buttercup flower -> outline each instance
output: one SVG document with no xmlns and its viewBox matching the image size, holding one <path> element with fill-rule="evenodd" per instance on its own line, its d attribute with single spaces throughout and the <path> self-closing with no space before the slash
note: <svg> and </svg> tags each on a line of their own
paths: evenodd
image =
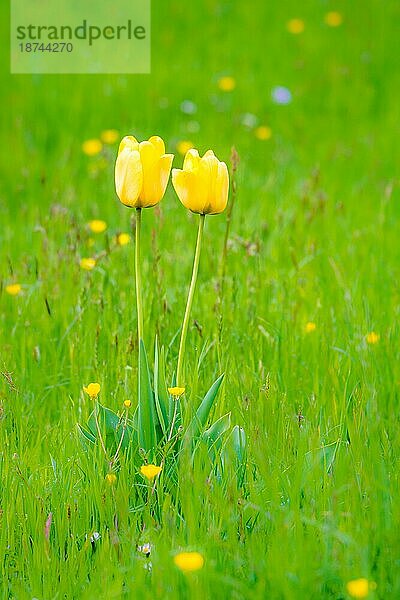
<svg viewBox="0 0 400 600">
<path fill-rule="evenodd" d="M 189 150 L 193 148 L 193 143 L 188 140 L 182 140 L 178 142 L 176 147 L 178 152 L 183 155 L 185 155 Z"/>
<path fill-rule="evenodd" d="M 336 27 L 341 25 L 343 21 L 343 17 L 342 16 L 339 12 L 335 11 L 331 11 L 326 14 L 324 19 L 326 24 L 331 27 Z"/>
<path fill-rule="evenodd" d="M 89 222 L 89 226 L 90 230 L 94 233 L 100 233 L 104 232 L 107 228 L 107 224 L 105 221 L 101 220 L 93 220 Z"/>
<path fill-rule="evenodd" d="M 104 130 L 101 134 L 101 138 L 104 143 L 109 144 L 113 144 L 117 141 L 119 136 L 119 132 L 117 130 L 113 129 L 107 129 L 109 130 Z"/>
<path fill-rule="evenodd" d="M 10 284 L 6 286 L 5 285 L 5 289 L 6 293 L 12 296 L 16 296 L 16 295 L 20 294 L 20 293 L 22 289 L 21 285 L 17 283 L 13 284 Z"/>
<path fill-rule="evenodd" d="M 204 559 L 202 555 L 198 552 L 183 552 L 175 555 L 174 560 L 175 565 L 183 572 L 191 572 L 199 570 L 204 566 Z"/>
<path fill-rule="evenodd" d="M 368 333 L 366 337 L 366 339 L 367 343 L 373 345 L 378 343 L 380 338 L 379 334 L 375 333 L 377 332 L 371 331 L 373 332 Z"/>
<path fill-rule="evenodd" d="M 361 599 L 367 598 L 371 590 L 376 589 L 376 585 L 375 582 L 371 582 L 364 578 L 360 578 L 358 579 L 352 580 L 348 582 L 346 587 L 349 594 L 352 598 Z"/>
<path fill-rule="evenodd" d="M 316 324 L 313 322 L 307 322 L 305 326 L 305 331 L 306 333 L 310 333 L 316 330 Z"/>
<path fill-rule="evenodd" d="M 131 401 L 127 399 L 128 400 L 123 401 L 125 402 L 123 403 L 126 408 L 130 408 L 132 403 L 131 402 Z"/>
<path fill-rule="evenodd" d="M 97 397 L 100 392 L 100 388 L 101 390 L 100 384 L 96 383 L 90 383 L 86 388 L 84 385 L 83 389 L 90 397 L 92 400 L 97 398 Z"/>
<path fill-rule="evenodd" d="M 94 156 L 100 153 L 103 147 L 102 143 L 100 140 L 96 139 L 90 139 L 85 141 L 82 145 L 82 149 L 85 154 L 89 156 Z"/>
<path fill-rule="evenodd" d="M 146 464 L 148 465 L 143 465 L 140 469 L 141 474 L 150 480 L 154 479 L 161 471 L 163 467 L 150 464 Z"/>
<path fill-rule="evenodd" d="M 148 141 L 139 142 L 132 136 L 127 136 L 121 141 L 115 167 L 115 183 L 117 195 L 123 204 L 132 208 L 146 208 L 154 206 L 163 198 L 168 181 L 174 156 L 173 154 L 165 154 L 165 143 L 159 136 L 151 136 Z"/>
<path fill-rule="evenodd" d="M 183 387 L 169 387 L 168 390 L 169 393 L 173 396 L 177 398 L 178 398 L 185 392 L 185 388 Z"/>
<path fill-rule="evenodd" d="M 121 233 L 117 235 L 116 240 L 118 245 L 123 246 L 127 244 L 131 241 L 131 236 L 127 233 Z"/>
<path fill-rule="evenodd" d="M 96 265 L 96 260 L 93 258 L 82 258 L 80 261 L 80 265 L 82 269 L 87 270 L 92 270 Z"/>
<path fill-rule="evenodd" d="M 234 78 L 230 76 L 225 76 L 221 78 L 220 78 L 218 82 L 218 86 L 221 90 L 227 92 L 232 91 L 234 90 L 236 86 L 236 82 Z"/>
<path fill-rule="evenodd" d="M 229 187 L 229 176 L 227 167 L 225 163 L 218 160 L 212 151 L 208 150 L 201 159 L 197 150 L 193 149 L 187 152 L 183 165 L 183 169 L 173 169 L 172 174 L 172 181 L 176 192 L 182 204 L 193 212 L 201 214 L 217 214 L 223 212 L 227 204 Z"/>
<path fill-rule="evenodd" d="M 106 477 L 105 478 L 107 482 L 109 485 L 113 485 L 116 483 L 117 479 L 116 475 L 113 473 L 107 473 Z"/>
<path fill-rule="evenodd" d="M 298 18 L 294 18 L 290 20 L 289 20 L 286 26 L 288 31 L 293 34 L 299 34 L 303 32 L 305 28 L 305 25 L 303 20 Z"/>
<path fill-rule="evenodd" d="M 272 131 L 270 127 L 266 126 L 259 126 L 254 132 L 256 137 L 260 140 L 267 140 L 271 138 L 272 136 Z"/>
</svg>

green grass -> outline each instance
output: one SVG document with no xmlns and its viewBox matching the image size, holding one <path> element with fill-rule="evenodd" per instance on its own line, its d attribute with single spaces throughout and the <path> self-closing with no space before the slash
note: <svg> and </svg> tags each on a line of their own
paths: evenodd
<svg viewBox="0 0 400 600">
<path fill-rule="evenodd" d="M 189 4 L 153 1 L 152 75 L 146 76 L 9 76 L 3 60 L 4 103 L 1 118 L 2 143 L 0 201 L 0 407 L 0 586 L 2 598 L 25 599 L 80 598 L 219 598 L 250 599 L 347 598 L 346 581 L 364 576 L 378 584 L 370 598 L 400 598 L 399 553 L 399 394 L 400 372 L 399 202 L 396 153 L 399 121 L 398 2 L 360 2 L 234 2 L 206 0 Z M 215 418 L 231 410 L 232 422 L 245 428 L 248 446 L 245 489 L 238 489 L 233 471 L 220 483 L 212 474 L 206 452 L 198 454 L 193 468 L 181 462 L 177 497 L 160 489 L 158 518 L 151 518 L 142 501 L 142 482 L 128 454 L 122 457 L 117 484 L 112 488 L 103 480 L 107 471 L 101 453 L 84 454 L 75 424 L 86 420 L 92 407 L 81 387 L 94 380 L 102 384 L 101 402 L 118 412 L 127 397 L 136 405 L 137 350 L 134 281 L 134 244 L 109 250 L 112 238 L 118 231 L 131 231 L 134 215 L 117 201 L 112 183 L 116 147 L 107 147 L 99 158 L 82 154 L 81 143 L 108 128 L 143 139 L 159 133 L 173 153 L 178 140 L 189 139 L 203 152 L 210 147 L 228 163 L 232 144 L 239 152 L 238 190 L 231 228 L 224 299 L 218 304 L 218 279 L 226 222 L 225 215 L 207 218 L 198 283 L 187 341 L 186 374 L 189 401 L 194 407 L 221 371 L 227 373 L 215 410 Z M 181 206 L 170 185 L 160 208 L 143 211 L 143 259 L 145 342 L 151 352 L 156 332 L 168 349 L 168 377 L 176 367 L 179 338 L 196 237 L 196 219 Z M 203 570 L 184 577 L 173 564 L 174 553 L 191 548 L 204 554 Z M 272 140 L 261 141 L 241 121 L 246 112 L 272 128 Z M 286 85 L 293 93 L 292 104 L 280 107 L 271 101 L 271 88 Z M 107 220 L 108 232 L 89 236 L 86 223 L 95 217 Z M 340 10 L 345 20 L 339 28 L 330 28 L 323 22 L 327 10 Z M 307 27 L 299 37 L 286 32 L 287 20 L 301 16 Z M 216 81 L 227 73 L 238 83 L 233 93 L 220 92 Z M 92 272 L 80 270 L 79 258 L 103 253 Z M 24 286 L 21 296 L 8 296 L 4 287 L 15 280 Z M 149 541 L 153 544 L 150 560 L 138 554 L 135 545 Z M 179 109 L 185 99 L 197 103 L 197 113 L 188 116 Z M 365 336 L 373 330 L 381 336 L 377 345 L 368 344 Z M 43 532 L 50 511 L 54 515 L 48 541 Z M 96 531 L 102 535 L 93 548 L 86 538 Z M 304 325 L 315 321 L 316 331 L 306 334 Z M 8 18 L 3 9 L 3 40 Z"/>
</svg>

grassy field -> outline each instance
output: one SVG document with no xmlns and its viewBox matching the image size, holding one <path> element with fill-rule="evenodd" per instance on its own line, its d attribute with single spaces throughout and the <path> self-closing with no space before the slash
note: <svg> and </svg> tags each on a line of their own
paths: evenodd
<svg viewBox="0 0 400 600">
<path fill-rule="evenodd" d="M 148 76 L 9 76 L 4 58 L 0 208 L 0 591 L 2 599 L 121 598 L 343 599 L 367 595 L 346 585 L 363 577 L 369 581 L 368 598 L 400 598 L 399 487 L 400 284 L 399 201 L 396 153 L 399 133 L 398 4 L 395 0 L 278 2 L 207 0 L 187 4 L 154 0 L 152 14 L 152 73 Z M 159 481 L 153 508 L 144 482 L 129 451 L 120 454 L 114 483 L 107 482 L 108 467 L 99 447 L 85 452 L 76 425 L 86 421 L 94 405 L 82 388 L 90 382 L 101 383 L 101 403 L 121 414 L 126 399 L 137 405 L 138 354 L 134 270 L 134 212 L 120 204 L 114 190 L 114 167 L 119 138 L 129 134 L 141 140 L 157 133 L 175 155 L 174 167 L 182 166 L 181 141 L 189 141 L 202 152 L 210 148 L 230 166 L 232 145 L 238 152 L 237 189 L 230 227 L 223 294 L 220 283 L 227 213 L 207 218 L 198 282 L 188 334 L 185 371 L 187 409 L 191 412 L 217 377 L 226 374 L 213 411 L 214 419 L 231 412 L 231 424 L 243 427 L 247 439 L 241 483 L 233 463 L 218 475 L 204 446 L 193 461 L 182 455 L 173 494 Z M 145 340 L 152 368 L 156 333 L 167 349 L 167 380 L 172 383 L 195 243 L 197 219 L 182 206 L 170 184 L 159 207 L 143 211 L 142 249 Z M 91 157 L 83 152 L 82 143 L 112 129 L 119 131 L 118 140 Z M 175 554 L 194 550 L 204 557 L 203 569 L 185 574 L 173 563 Z M 91 233 L 88 222 L 102 218 L 108 225 L 103 233 Z M 131 235 L 130 243 L 118 247 L 114 237 L 122 231 Z M 291 33 L 288 21 L 301 18 L 305 31 Z M 289 103 L 280 104 L 278 85 L 290 91 Z M 81 269 L 80 260 L 96 257 L 95 269 Z M 136 547 L 151 543 L 149 558 Z M 7 14 L 3 8 L 2 31 L 6 40 Z M 9 294 L 11 284 L 21 284 L 20 294 Z"/>
</svg>

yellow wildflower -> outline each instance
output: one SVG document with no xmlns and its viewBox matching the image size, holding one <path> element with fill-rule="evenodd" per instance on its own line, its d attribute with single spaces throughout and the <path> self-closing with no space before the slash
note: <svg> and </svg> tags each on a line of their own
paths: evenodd
<svg viewBox="0 0 400 600">
<path fill-rule="evenodd" d="M 234 78 L 231 76 L 225 76 L 221 78 L 220 78 L 218 82 L 218 85 L 219 89 L 225 92 L 229 92 L 234 90 L 236 86 L 236 82 Z"/>
<path fill-rule="evenodd" d="M 331 27 L 336 27 L 341 25 L 343 21 L 343 17 L 342 16 L 339 12 L 335 11 L 327 12 L 324 19 L 326 24 Z"/>
<path fill-rule="evenodd" d="M 116 238 L 117 244 L 121 246 L 123 246 L 127 244 L 131 241 L 131 236 L 127 233 L 119 233 Z"/>
<path fill-rule="evenodd" d="M 375 582 L 371 582 L 364 578 L 361 578 L 349 581 L 346 586 L 348 594 L 353 598 L 359 599 L 363 599 L 368 597 L 370 591 L 376 589 L 376 585 Z"/>
<path fill-rule="evenodd" d="M 85 270 L 92 270 L 96 265 L 96 260 L 93 258 L 82 258 L 80 262 L 80 267 Z"/>
<path fill-rule="evenodd" d="M 185 155 L 186 153 L 187 152 L 194 147 L 193 143 L 191 141 L 187 140 L 182 140 L 178 142 L 176 146 L 177 150 L 180 154 Z"/>
<path fill-rule="evenodd" d="M 204 566 L 204 559 L 202 555 L 198 552 L 183 552 L 174 556 L 174 563 L 181 571 L 186 572 L 191 572 L 199 570 Z"/>
<path fill-rule="evenodd" d="M 179 398 L 185 392 L 185 388 L 183 387 L 169 387 L 168 390 L 169 394 L 170 394 L 176 398 Z"/>
<path fill-rule="evenodd" d="M 151 480 L 155 477 L 161 472 L 162 468 L 161 466 L 157 466 L 152 464 L 141 465 L 143 466 L 140 469 L 141 474 L 147 478 L 147 479 Z"/>
<path fill-rule="evenodd" d="M 267 140 L 271 138 L 272 136 L 272 131 L 270 127 L 266 126 L 260 126 L 255 129 L 255 136 L 260 140 Z"/>
<path fill-rule="evenodd" d="M 114 144 L 118 140 L 119 134 L 118 130 L 112 129 L 107 129 L 109 130 L 104 130 L 101 134 L 101 140 L 106 144 L 110 144 L 110 145 Z"/>
<path fill-rule="evenodd" d="M 113 473 L 107 473 L 106 477 L 105 478 L 108 484 L 112 486 L 113 485 L 116 483 L 117 479 L 116 475 Z"/>
<path fill-rule="evenodd" d="M 123 403 L 126 408 L 130 408 L 132 404 L 130 400 L 126 399 L 128 400 L 123 401 L 125 402 Z"/>
<path fill-rule="evenodd" d="M 13 284 L 10 284 L 6 286 L 5 285 L 5 289 L 6 293 L 12 296 L 16 296 L 16 295 L 20 294 L 20 293 L 22 289 L 21 285 L 17 283 Z"/>
<path fill-rule="evenodd" d="M 83 389 L 90 397 L 92 400 L 97 398 L 101 388 L 99 383 L 90 383 L 86 388 L 84 385 Z"/>
<path fill-rule="evenodd" d="M 366 340 L 368 344 L 372 344 L 373 345 L 378 343 L 380 338 L 379 334 L 375 333 L 377 332 L 371 331 L 373 332 L 368 333 L 366 337 Z"/>
<path fill-rule="evenodd" d="M 90 139 L 85 141 L 82 145 L 82 149 L 85 154 L 89 156 L 94 156 L 100 153 L 103 147 L 102 143 L 100 140 L 96 139 Z"/>
<path fill-rule="evenodd" d="M 298 18 L 294 18 L 290 20 L 287 23 L 286 27 L 289 32 L 293 34 L 299 34 L 303 32 L 305 28 L 305 25 L 303 20 Z"/>
<path fill-rule="evenodd" d="M 316 324 L 313 322 L 307 322 L 305 326 L 305 331 L 306 333 L 310 333 L 316 330 Z"/>
<path fill-rule="evenodd" d="M 107 228 L 107 224 L 105 221 L 101 220 L 91 220 L 89 223 L 89 227 L 92 232 L 95 233 L 100 233 L 104 232 Z"/>
</svg>

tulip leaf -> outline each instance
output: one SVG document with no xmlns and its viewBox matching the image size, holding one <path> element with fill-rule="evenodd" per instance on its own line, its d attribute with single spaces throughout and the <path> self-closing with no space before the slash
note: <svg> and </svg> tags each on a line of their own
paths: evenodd
<svg viewBox="0 0 400 600">
<path fill-rule="evenodd" d="M 229 412 L 221 417 L 216 421 L 204 432 L 202 436 L 203 440 L 205 440 L 210 450 L 211 447 L 220 448 L 221 444 L 221 437 L 227 432 L 230 427 L 231 413 Z"/>
<path fill-rule="evenodd" d="M 154 375 L 154 396 L 156 409 L 159 422 L 164 436 L 166 436 L 168 424 L 168 404 L 169 398 L 165 378 L 165 354 L 163 346 L 159 352 L 157 337 L 155 343 Z"/>
<path fill-rule="evenodd" d="M 187 434 L 191 440 L 197 438 L 206 425 L 209 415 L 225 375 L 223 373 L 212 385 L 203 399 L 194 416 L 188 428 Z"/>
<path fill-rule="evenodd" d="M 148 361 L 144 344 L 140 339 L 139 358 L 138 393 L 138 428 L 139 444 L 147 453 L 155 448 L 157 443 L 156 430 L 156 411 L 154 397 L 152 388 Z"/>
<path fill-rule="evenodd" d="M 237 424 L 233 429 L 231 434 L 233 447 L 236 457 L 238 461 L 242 466 L 246 461 L 246 435 L 244 429 Z"/>
<path fill-rule="evenodd" d="M 224 460 L 228 457 L 235 462 L 235 468 L 237 480 L 237 486 L 239 490 L 245 486 L 246 478 L 246 473 L 247 455 L 246 446 L 247 446 L 245 430 L 237 424 L 233 429 L 224 447 Z"/>
</svg>

